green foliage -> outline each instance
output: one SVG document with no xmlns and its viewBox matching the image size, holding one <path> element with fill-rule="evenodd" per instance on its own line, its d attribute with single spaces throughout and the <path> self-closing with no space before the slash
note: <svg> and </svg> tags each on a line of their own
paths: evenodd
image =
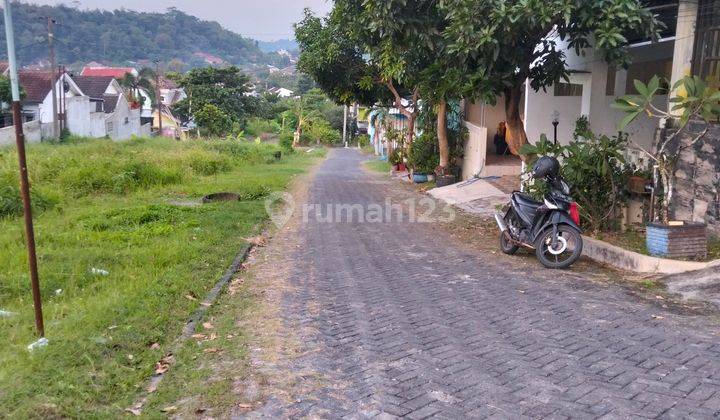
<svg viewBox="0 0 720 420">
<path fill-rule="evenodd" d="M 279 139 L 279 144 L 282 149 L 287 152 L 289 151 L 293 151 L 293 145 L 294 137 L 293 133 L 288 131 L 285 131 L 280 134 Z"/>
<path fill-rule="evenodd" d="M 337 130 L 331 127 L 329 123 L 322 119 L 317 119 L 308 124 L 307 128 L 302 132 L 301 139 L 301 144 L 310 144 L 318 142 L 325 145 L 339 144 L 342 139 L 341 133 Z"/>
<path fill-rule="evenodd" d="M 258 118 L 250 118 L 247 122 L 244 130 L 247 135 L 251 137 L 256 137 L 260 136 L 264 134 L 278 134 L 281 130 L 280 124 L 273 120 L 269 120 Z"/>
<path fill-rule="evenodd" d="M 298 64 L 298 69 L 312 77 L 319 87 L 323 89 L 332 100 L 338 103 L 358 102 L 367 105 L 373 105 L 377 100 L 380 94 L 380 88 L 373 83 L 367 84 L 360 83 L 363 79 L 376 77 L 376 69 L 368 63 L 349 32 L 349 28 L 344 24 L 339 14 L 328 18 L 324 21 L 320 18 L 313 15 L 310 10 L 306 8 L 304 19 L 295 26 L 295 37 L 300 47 L 300 56 Z"/>
<path fill-rule="evenodd" d="M 439 163 L 439 158 L 437 150 L 437 142 L 435 132 L 425 132 L 416 138 L 411 145 L 408 158 L 408 163 L 415 173 L 430 174 L 434 173 L 435 169 Z"/>
<path fill-rule="evenodd" d="M 596 232 L 615 228 L 617 211 L 626 198 L 626 188 L 629 169 L 625 163 L 623 152 L 627 147 L 628 141 L 626 135 L 615 136 L 611 138 L 604 135 L 597 137 L 588 129 L 581 140 L 575 140 L 566 146 L 556 145 L 544 135 L 535 145 L 524 145 L 521 153 L 537 157 L 544 156 L 558 157 L 561 162 L 561 175 L 571 187 L 571 196 L 578 202 L 582 219 L 588 231 Z M 548 190 L 543 181 L 537 181 L 529 187 L 533 195 L 540 197 Z M 532 169 L 533 160 L 528 167 Z"/>
<path fill-rule="evenodd" d="M 369 135 L 365 134 L 361 134 L 357 136 L 357 141 L 360 148 L 364 148 L 370 145 L 370 140 Z"/>
<path fill-rule="evenodd" d="M 0 219 L 7 217 L 15 217 L 23 214 L 23 205 L 20 194 L 19 181 L 16 177 L 10 174 L 0 177 Z M 50 193 L 31 188 L 31 198 L 33 213 L 38 214 L 42 212 L 54 208 L 58 203 L 58 199 Z"/>
<path fill-rule="evenodd" d="M 196 112 L 194 116 L 196 124 L 197 124 L 205 135 L 218 137 L 223 136 L 230 132 L 232 130 L 233 124 L 232 118 L 216 106 L 210 103 L 206 103 Z"/>
<path fill-rule="evenodd" d="M 458 70 L 467 74 L 475 97 L 491 99 L 508 87 L 523 83 L 528 77 L 532 87 L 537 90 L 568 78 L 569 72 L 565 53 L 559 42 L 564 41 L 579 54 L 592 45 L 603 54 L 606 61 L 621 64 L 628 64 L 628 34 L 636 34 L 657 37 L 661 26 L 651 11 L 647 10 L 639 0 L 597 0 L 574 2 L 562 0 L 551 0 L 539 2 L 524 2 L 518 1 L 498 3 L 494 0 L 447 0 L 440 3 L 445 13 L 447 27 L 443 31 L 448 51 L 460 64 Z M 548 33 L 555 33 L 558 37 L 548 38 Z"/>
<path fill-rule="evenodd" d="M 202 20 L 171 7 L 164 13 L 152 13 L 138 12 L 123 8 L 112 12 L 98 9 L 78 9 L 64 5 L 54 6 L 41 6 L 24 3 L 13 3 L 13 17 L 16 28 L 16 40 L 18 58 L 22 64 L 31 64 L 47 58 L 47 44 L 39 41 L 47 31 L 46 22 L 42 17 L 51 16 L 63 25 L 56 26 L 56 36 L 58 61 L 62 63 L 85 63 L 91 61 L 103 61 L 121 64 L 131 61 L 160 59 L 164 61 L 178 59 L 192 67 L 206 66 L 204 59 L 194 55 L 198 52 L 209 53 L 220 57 L 233 64 L 262 63 L 274 64 L 284 61 L 276 54 L 265 54 L 259 49 L 254 41 L 227 30 L 217 23 Z M 6 43 L 4 31 L 0 31 L 0 50 L 5 51 Z"/>
<path fill-rule="evenodd" d="M 191 101 L 196 120 L 199 118 L 201 112 L 207 113 L 202 117 L 209 117 L 206 121 L 212 123 L 205 128 L 211 128 L 222 133 L 230 132 L 230 128 L 226 126 L 227 120 L 214 109 L 220 110 L 230 121 L 230 126 L 234 122 L 241 122 L 256 111 L 258 99 L 245 95 L 250 89 L 249 85 L 250 79 L 235 66 L 220 69 L 211 67 L 195 69 L 183 75 L 175 75 L 176 82 L 185 89 L 189 96 L 183 100 L 173 105 L 173 110 L 181 120 L 186 121 L 190 120 Z M 206 105 L 212 105 L 214 108 L 207 108 Z M 196 121 L 201 126 L 200 122 Z"/>
<path fill-rule="evenodd" d="M 10 78 L 0 74 L 0 102 L 8 104 L 12 104 L 12 91 Z M 20 99 L 22 100 L 26 95 L 25 91 L 21 85 L 20 88 Z"/>
</svg>

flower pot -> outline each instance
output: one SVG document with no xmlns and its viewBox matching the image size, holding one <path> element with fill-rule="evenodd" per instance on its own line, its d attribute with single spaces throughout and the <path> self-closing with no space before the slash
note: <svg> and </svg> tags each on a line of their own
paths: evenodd
<svg viewBox="0 0 720 420">
<path fill-rule="evenodd" d="M 707 257 L 707 225 L 699 222 L 671 222 L 670 224 L 652 223 L 647 226 L 646 239 L 646 245 L 649 253 L 654 256 L 668 258 L 703 258 Z"/>
<path fill-rule="evenodd" d="M 451 185 L 457 182 L 457 178 L 453 175 L 441 175 L 436 177 L 436 181 L 437 187 L 443 187 L 449 185 Z"/>
<path fill-rule="evenodd" d="M 433 174 L 428 174 L 427 176 L 427 180 L 428 182 L 432 182 L 435 181 L 435 175 Z"/>
<path fill-rule="evenodd" d="M 648 185 L 652 182 L 645 178 L 637 176 L 632 176 L 628 178 L 628 189 L 631 193 L 640 194 L 647 194 L 646 187 Z"/>
<path fill-rule="evenodd" d="M 400 163 L 396 166 L 398 166 L 398 169 L 396 169 L 400 172 L 404 172 L 407 171 L 407 167 L 406 167 L 405 163 Z"/>
<path fill-rule="evenodd" d="M 428 182 L 428 177 L 426 174 L 418 173 L 414 173 L 413 176 L 413 182 L 416 183 L 423 183 Z"/>
</svg>

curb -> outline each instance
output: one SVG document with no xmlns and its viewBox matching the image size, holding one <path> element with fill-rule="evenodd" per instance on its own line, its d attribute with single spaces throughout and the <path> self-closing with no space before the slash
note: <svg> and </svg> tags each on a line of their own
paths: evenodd
<svg viewBox="0 0 720 420">
<path fill-rule="evenodd" d="M 603 241 L 585 236 L 583 236 L 584 247 L 583 254 L 594 261 L 620 269 L 637 273 L 652 274 L 676 274 L 705 269 L 718 266 L 720 267 L 720 260 L 716 260 L 708 262 L 700 262 L 673 260 L 649 256 L 630 251 Z"/>
<path fill-rule="evenodd" d="M 215 285 L 206 295 L 200 305 L 187 321 L 180 335 L 175 341 L 169 354 L 175 354 L 179 350 L 180 346 L 190 338 L 194 332 L 197 325 L 204 317 L 210 308 L 215 302 L 221 292 L 239 270 L 247 258 L 254 245 L 250 243 L 246 243 L 240 249 L 232 263 L 223 276 L 219 279 Z M 142 395 L 135 402 L 131 408 L 124 410 L 136 416 L 140 415 L 149 397 L 163 380 L 165 373 L 154 373 L 149 379 Z"/>
</svg>

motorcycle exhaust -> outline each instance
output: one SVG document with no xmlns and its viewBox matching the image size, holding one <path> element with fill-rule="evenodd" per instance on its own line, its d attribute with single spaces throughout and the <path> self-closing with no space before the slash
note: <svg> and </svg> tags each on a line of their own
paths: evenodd
<svg viewBox="0 0 720 420">
<path fill-rule="evenodd" d="M 496 222 L 501 232 L 504 232 L 508 229 L 503 217 L 503 216 L 498 213 L 495 213 L 494 217 L 495 217 Z"/>
</svg>

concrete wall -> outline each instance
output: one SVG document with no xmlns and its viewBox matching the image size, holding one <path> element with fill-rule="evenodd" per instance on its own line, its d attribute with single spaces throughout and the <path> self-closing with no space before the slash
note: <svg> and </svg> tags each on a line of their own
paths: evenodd
<svg viewBox="0 0 720 420">
<path fill-rule="evenodd" d="M 95 104 L 91 102 L 89 97 L 85 96 L 78 96 L 67 98 L 67 116 L 68 130 L 74 135 L 97 138 L 106 137 L 106 132 L 105 122 L 106 114 L 103 112 L 95 112 Z"/>
<path fill-rule="evenodd" d="M 678 162 L 676 176 L 676 188 L 674 204 L 675 219 L 706 222 L 711 231 L 720 234 L 720 125 L 711 124 L 710 129 L 704 140 L 700 141 L 693 146 L 684 150 Z M 706 123 L 691 123 L 690 132 L 699 132 L 705 127 Z M 686 145 L 693 136 L 686 134 L 680 140 Z"/>
<path fill-rule="evenodd" d="M 140 115 L 141 111 L 138 109 L 132 110 L 127 101 L 122 98 L 120 98 L 114 112 L 106 117 L 105 123 L 107 134 L 112 140 L 126 140 L 140 135 Z"/>
<path fill-rule="evenodd" d="M 36 120 L 23 124 L 23 130 L 26 143 L 39 143 L 42 139 L 42 131 L 41 123 Z M 13 126 L 8 126 L 0 129 L 0 147 L 4 146 L 8 146 L 16 144 L 15 127 Z"/>
</svg>

